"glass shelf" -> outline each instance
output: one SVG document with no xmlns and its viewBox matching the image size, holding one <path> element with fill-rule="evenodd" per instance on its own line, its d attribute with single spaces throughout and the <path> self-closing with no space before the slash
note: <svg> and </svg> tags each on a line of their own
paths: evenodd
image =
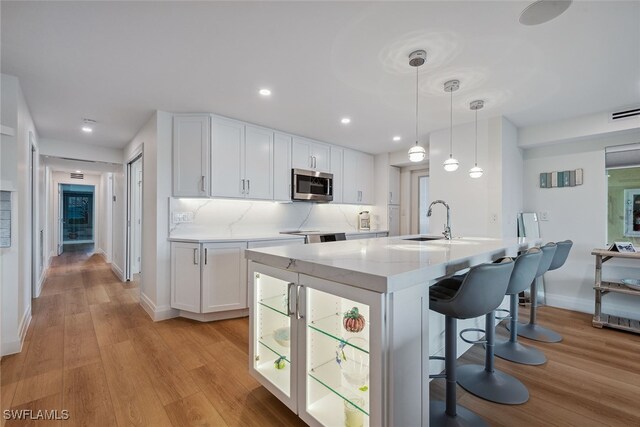
<svg viewBox="0 0 640 427">
<path fill-rule="evenodd" d="M 348 342 L 349 338 L 356 337 L 368 338 L 368 321 L 365 325 L 364 329 L 360 332 L 356 333 L 348 332 L 343 326 L 343 314 L 335 314 L 323 318 L 314 320 L 308 324 L 309 328 L 341 342 L 345 342 L 347 345 L 369 354 L 369 345 L 367 340 L 367 346 L 360 346 L 354 345 Z"/>
<path fill-rule="evenodd" d="M 337 384 L 335 378 L 341 378 L 342 374 L 340 366 L 334 360 L 330 360 L 322 365 L 315 367 L 308 372 L 308 376 L 328 390 L 334 395 L 339 397 L 344 401 L 349 401 L 353 406 L 366 415 L 369 416 L 369 391 L 361 391 L 358 387 L 350 385 L 346 386 L 341 383 Z M 364 405 L 359 405 L 351 399 L 354 397 L 362 398 L 364 401 Z M 364 385 L 368 385 L 368 378 Z"/>
<path fill-rule="evenodd" d="M 259 304 L 263 306 L 287 317 L 290 317 L 287 313 L 287 299 L 284 294 L 280 294 L 272 297 L 264 298 L 258 301 Z"/>
<path fill-rule="evenodd" d="M 291 363 L 290 356 L 290 348 L 280 345 L 275 339 L 273 334 L 261 336 L 258 342 L 264 347 L 269 350 L 273 353 L 278 357 L 284 356 L 286 362 Z"/>
</svg>

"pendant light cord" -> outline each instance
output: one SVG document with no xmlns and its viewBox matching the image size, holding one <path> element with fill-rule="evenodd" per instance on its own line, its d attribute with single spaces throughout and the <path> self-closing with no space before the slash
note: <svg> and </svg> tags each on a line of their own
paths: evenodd
<svg viewBox="0 0 640 427">
<path fill-rule="evenodd" d="M 478 122 L 477 118 L 478 110 L 477 108 L 475 111 L 475 165 L 477 168 L 477 151 L 478 133 Z"/>
<path fill-rule="evenodd" d="M 453 90 L 451 90 L 450 93 L 450 158 L 452 158 L 452 132 L 453 134 L 452 125 L 452 104 Z"/>
<path fill-rule="evenodd" d="M 416 147 L 418 144 L 418 111 L 419 105 L 418 101 L 419 83 L 419 76 L 418 71 L 419 67 L 416 67 L 416 100 L 415 98 L 416 103 L 415 126 Z"/>
</svg>

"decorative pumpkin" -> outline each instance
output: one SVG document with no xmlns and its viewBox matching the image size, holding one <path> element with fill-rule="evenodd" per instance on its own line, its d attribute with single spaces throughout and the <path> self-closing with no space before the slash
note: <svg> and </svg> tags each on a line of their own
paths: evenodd
<svg viewBox="0 0 640 427">
<path fill-rule="evenodd" d="M 365 325 L 365 318 L 359 312 L 358 307 L 353 307 L 352 309 L 345 313 L 343 319 L 343 323 L 344 327 L 347 331 L 356 333 L 360 332 L 364 329 Z"/>
<path fill-rule="evenodd" d="M 280 370 L 284 369 L 286 367 L 285 360 L 285 356 L 280 356 L 279 358 L 275 360 L 274 365 L 275 369 Z"/>
</svg>

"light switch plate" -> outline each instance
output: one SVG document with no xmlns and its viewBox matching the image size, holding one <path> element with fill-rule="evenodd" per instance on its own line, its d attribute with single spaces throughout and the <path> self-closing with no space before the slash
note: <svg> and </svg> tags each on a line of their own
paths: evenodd
<svg viewBox="0 0 640 427">
<path fill-rule="evenodd" d="M 194 213 L 192 212 L 174 212 L 172 218 L 172 222 L 175 223 L 189 223 L 193 222 L 194 217 Z"/>
</svg>

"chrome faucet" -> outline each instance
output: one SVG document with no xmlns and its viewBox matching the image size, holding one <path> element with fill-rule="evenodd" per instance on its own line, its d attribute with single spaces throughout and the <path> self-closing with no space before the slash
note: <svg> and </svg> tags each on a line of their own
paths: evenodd
<svg viewBox="0 0 640 427">
<path fill-rule="evenodd" d="M 432 214 L 432 207 L 436 204 L 441 204 L 445 206 L 447 215 L 446 220 L 446 225 L 444 230 L 442 234 L 443 234 L 446 239 L 451 240 L 451 235 L 450 212 L 450 208 L 448 204 L 444 201 L 442 200 L 434 200 L 429 206 L 427 214 L 427 217 L 430 217 Z"/>
</svg>

